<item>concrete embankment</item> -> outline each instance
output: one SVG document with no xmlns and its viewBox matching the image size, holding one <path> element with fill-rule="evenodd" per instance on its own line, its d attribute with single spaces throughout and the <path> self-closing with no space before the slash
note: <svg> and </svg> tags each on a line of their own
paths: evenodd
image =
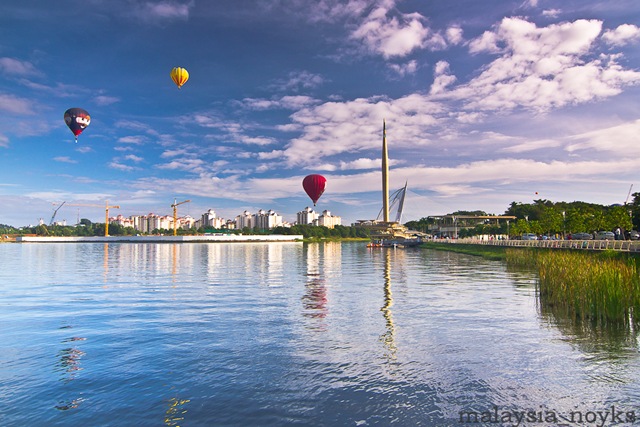
<svg viewBox="0 0 640 427">
<path fill-rule="evenodd" d="M 244 235 L 226 234 L 224 235 L 201 235 L 179 236 L 70 236 L 19 236 L 15 239 L 17 243 L 82 243 L 86 242 L 105 243 L 204 243 L 209 242 L 214 243 L 219 242 L 223 243 L 230 242 L 246 243 L 249 242 L 302 242 L 303 235 Z"/>
</svg>

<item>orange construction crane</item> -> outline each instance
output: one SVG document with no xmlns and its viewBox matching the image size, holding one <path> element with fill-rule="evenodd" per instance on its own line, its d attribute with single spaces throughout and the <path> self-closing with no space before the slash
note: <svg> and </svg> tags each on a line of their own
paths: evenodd
<svg viewBox="0 0 640 427">
<path fill-rule="evenodd" d="M 117 205 L 108 205 L 108 199 L 105 203 L 105 237 L 109 236 L 108 232 L 109 220 L 109 209 L 116 208 L 114 209 L 118 209 L 121 207 Z M 67 204 L 67 206 L 76 206 L 97 207 L 102 207 L 102 205 L 94 204 Z"/>
<path fill-rule="evenodd" d="M 190 200 L 186 200 L 178 203 L 176 199 L 174 199 L 174 204 L 170 205 L 173 209 L 173 223 L 174 227 L 173 234 L 175 237 L 177 234 L 177 206 L 186 203 L 190 202 Z"/>
</svg>

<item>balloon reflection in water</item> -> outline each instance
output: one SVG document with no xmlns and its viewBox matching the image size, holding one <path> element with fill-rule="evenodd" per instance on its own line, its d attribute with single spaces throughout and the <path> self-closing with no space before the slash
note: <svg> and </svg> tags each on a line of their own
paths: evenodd
<svg viewBox="0 0 640 427">
<path fill-rule="evenodd" d="M 59 351 L 59 361 L 57 365 L 58 370 L 63 371 L 63 376 L 61 379 L 65 384 L 76 379 L 77 373 L 83 369 L 80 365 L 80 360 L 86 353 L 76 347 L 67 347 Z M 75 399 L 59 401 L 55 408 L 59 410 L 68 410 L 77 408 L 84 399 L 80 398 Z M 74 336 L 63 340 L 62 343 L 66 344 L 74 342 L 85 341 L 87 338 Z M 60 328 L 61 329 L 69 329 L 72 327 L 67 325 Z"/>
<path fill-rule="evenodd" d="M 306 277 L 307 275 L 307 282 L 305 285 L 305 294 L 301 297 L 304 306 L 303 317 L 323 319 L 327 316 L 327 291 L 324 277 L 321 272 L 320 253 L 321 245 L 317 243 L 305 244 L 305 251 L 307 266 Z M 326 325 L 321 325 L 323 331 Z"/>
<path fill-rule="evenodd" d="M 75 347 L 69 347 L 61 350 L 59 353 L 60 360 L 57 366 L 62 369 L 65 375 L 70 374 L 63 380 L 68 381 L 75 379 L 75 372 L 82 370 L 79 364 L 80 360 L 86 353 Z M 86 338 L 76 337 L 72 337 L 61 341 L 64 343 L 87 340 Z"/>
</svg>

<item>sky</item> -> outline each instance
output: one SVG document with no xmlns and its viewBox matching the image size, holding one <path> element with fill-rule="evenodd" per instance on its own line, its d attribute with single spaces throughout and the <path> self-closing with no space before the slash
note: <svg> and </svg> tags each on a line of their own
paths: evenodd
<svg viewBox="0 0 640 427">
<path fill-rule="evenodd" d="M 230 220 L 245 211 L 272 210 L 294 223 L 296 213 L 313 204 L 302 188 L 303 177 L 317 172 L 327 178 L 327 187 L 314 210 L 341 216 L 343 225 L 377 217 L 382 206 L 380 165 L 383 120 L 389 149 L 391 191 L 408 184 L 403 221 L 469 209 L 502 215 L 512 202 L 531 203 L 539 198 L 558 202 L 581 201 L 606 205 L 625 203 L 630 190 L 640 191 L 640 3 L 636 0 L 484 0 L 377 0 L 81 0 L 25 0 L 0 4 L 0 223 L 18 227 L 47 222 L 62 201 L 56 219 L 73 225 L 80 217 L 103 223 L 106 203 L 114 206 L 109 215 L 171 215 L 174 201 L 191 201 L 178 206 L 178 214 L 198 218 L 209 209 Z M 75 106 L 89 111 L 92 121 L 76 141 L 62 118 L 65 111 Z M 191 76 L 180 90 L 169 78 L 172 67 L 185 67 Z"/>
</svg>

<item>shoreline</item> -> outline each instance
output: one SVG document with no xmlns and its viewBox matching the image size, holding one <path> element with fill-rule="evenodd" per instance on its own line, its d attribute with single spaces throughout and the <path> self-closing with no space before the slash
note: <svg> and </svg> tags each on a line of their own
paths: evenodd
<svg viewBox="0 0 640 427">
<path fill-rule="evenodd" d="M 175 243 L 232 242 L 244 243 L 255 242 L 303 242 L 303 235 L 239 235 L 229 234 L 227 235 L 201 235 L 179 236 L 17 236 L 15 242 L 18 243 Z"/>
</svg>

